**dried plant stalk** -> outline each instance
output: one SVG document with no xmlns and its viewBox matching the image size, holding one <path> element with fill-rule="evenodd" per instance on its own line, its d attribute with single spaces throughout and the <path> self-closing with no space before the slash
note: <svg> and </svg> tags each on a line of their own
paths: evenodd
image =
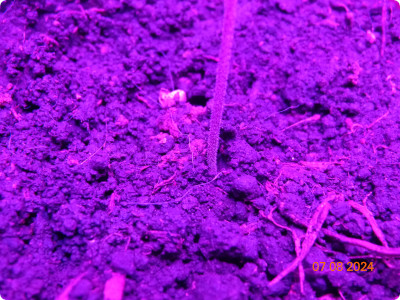
<svg viewBox="0 0 400 300">
<path fill-rule="evenodd" d="M 207 159 L 208 166 L 211 174 L 215 175 L 217 172 L 217 155 L 219 144 L 220 127 L 223 111 L 224 100 L 226 95 L 227 83 L 229 72 L 233 41 L 234 39 L 234 29 L 236 13 L 236 8 L 237 0 L 224 0 L 224 16 L 222 37 L 222 41 L 219 54 L 219 60 L 217 68 L 216 83 L 211 119 L 210 124 L 210 128 L 208 140 Z"/>
</svg>

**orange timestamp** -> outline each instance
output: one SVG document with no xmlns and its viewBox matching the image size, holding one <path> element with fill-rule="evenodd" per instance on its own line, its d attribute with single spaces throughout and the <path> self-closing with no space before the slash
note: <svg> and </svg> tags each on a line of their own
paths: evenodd
<svg viewBox="0 0 400 300">
<path fill-rule="evenodd" d="M 313 271 L 337 271 L 360 272 L 364 272 L 373 271 L 374 269 L 373 262 L 369 262 L 362 261 L 364 262 L 349 262 L 345 264 L 342 262 L 330 262 L 328 267 L 326 262 L 314 262 L 312 266 Z"/>
</svg>

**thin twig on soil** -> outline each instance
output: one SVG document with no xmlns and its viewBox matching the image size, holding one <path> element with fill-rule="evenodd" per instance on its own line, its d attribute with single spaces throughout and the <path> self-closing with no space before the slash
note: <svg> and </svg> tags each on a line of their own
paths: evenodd
<svg viewBox="0 0 400 300">
<path fill-rule="evenodd" d="M 305 222 L 294 216 L 285 214 L 293 222 L 308 228 L 302 245 L 301 253 L 299 255 L 296 248 L 296 259 L 291 263 L 279 274 L 271 281 L 269 282 L 268 286 L 273 286 L 298 267 L 307 255 L 317 238 L 320 231 L 321 231 L 326 235 L 334 238 L 344 243 L 350 244 L 364 248 L 372 252 L 385 257 L 400 257 L 400 248 L 389 248 L 382 232 L 377 225 L 376 222 L 371 213 L 365 206 L 362 206 L 354 202 L 350 201 L 350 205 L 364 214 L 373 227 L 375 233 L 385 246 L 380 246 L 361 240 L 347 237 L 336 233 L 322 227 L 329 212 L 331 207 L 330 202 L 334 198 L 330 197 L 320 204 L 316 210 L 308 226 L 305 225 Z M 279 227 L 283 228 L 283 226 L 277 224 L 272 218 L 271 213 L 268 217 L 269 220 Z M 366 200 L 364 200 L 364 205 Z"/>
<path fill-rule="evenodd" d="M 331 231 L 328 229 L 322 228 L 322 232 L 327 236 L 331 237 L 345 243 L 361 247 L 365 249 L 369 250 L 374 253 L 386 257 L 400 257 L 400 248 L 387 248 L 383 246 L 376 245 L 369 242 L 357 239 L 344 236 Z M 281 208 L 280 212 L 288 218 L 294 223 L 298 225 L 303 227 L 307 227 L 307 224 L 301 219 L 292 214 L 285 213 Z"/>
<path fill-rule="evenodd" d="M 300 161 L 299 164 L 305 167 L 317 169 L 322 169 L 324 170 L 331 165 L 342 165 L 343 163 L 344 162 L 335 161 L 331 162 L 317 161 L 312 162 L 304 161 Z"/>
<path fill-rule="evenodd" d="M 323 233 L 328 236 L 332 237 L 344 243 L 345 243 L 364 248 L 376 254 L 389 257 L 400 257 L 400 248 L 387 248 L 383 246 L 376 245 L 369 242 L 353 238 L 350 238 L 333 232 L 327 229 L 322 229 Z"/>
<path fill-rule="evenodd" d="M 266 117 L 266 119 L 270 119 L 269 118 L 276 115 L 277 114 L 284 112 L 288 110 L 293 109 L 300 107 L 300 105 L 296 105 L 298 106 L 291 106 L 279 111 L 273 113 Z"/>
<path fill-rule="evenodd" d="M 352 201 L 348 201 L 349 205 L 353 208 L 357 210 L 364 215 L 364 216 L 368 221 L 373 231 L 380 241 L 385 247 L 389 247 L 387 243 L 383 233 L 379 227 L 373 215 L 372 214 L 365 205 L 361 205 L 351 200 Z"/>
<path fill-rule="evenodd" d="M 303 261 L 314 244 L 323 225 L 331 207 L 329 200 L 326 200 L 320 204 L 316 210 L 308 226 L 306 234 L 304 240 L 302 244 L 302 249 L 300 255 L 291 263 L 279 274 L 271 281 L 269 282 L 268 286 L 273 286 L 281 280 L 290 273 L 296 269 L 299 264 Z"/>
<path fill-rule="evenodd" d="M 268 216 L 268 219 L 276 226 L 291 232 L 292 234 L 295 245 L 295 249 L 297 257 L 299 257 L 301 253 L 301 241 L 299 237 L 297 235 L 295 231 L 288 227 L 279 224 L 273 219 L 273 215 L 272 215 L 276 208 L 276 207 L 271 210 L 271 211 Z M 304 294 L 304 283 L 305 277 L 304 272 L 304 268 L 301 262 L 299 264 L 299 268 L 300 288 L 301 294 Z"/>
<path fill-rule="evenodd" d="M 169 184 L 174 180 L 176 176 L 176 171 L 171 177 L 156 184 L 153 189 L 152 194 L 156 193 L 157 191 L 161 189 L 161 187 L 162 187 Z"/>
<path fill-rule="evenodd" d="M 107 139 L 108 127 L 108 123 L 106 123 L 106 132 L 104 141 L 103 145 L 99 147 L 96 151 L 83 161 L 80 163 L 79 164 L 79 165 L 83 165 L 85 163 L 89 160 L 95 155 L 102 149 L 105 148 Z"/>
<path fill-rule="evenodd" d="M 14 117 L 17 121 L 21 121 L 22 117 L 21 114 L 20 114 L 15 110 L 16 106 L 15 109 L 13 106 L 10 110 L 12 113 Z"/>
<path fill-rule="evenodd" d="M 147 99 L 137 93 L 135 95 L 138 100 L 143 103 L 149 108 L 152 109 L 154 108 L 153 105 L 151 105 Z"/>
<path fill-rule="evenodd" d="M 178 203 L 191 192 L 192 189 L 196 187 L 206 185 L 216 180 L 223 172 L 219 172 L 213 179 L 207 182 L 192 186 L 180 197 L 176 199 L 172 199 L 168 201 L 160 202 L 135 202 L 131 204 L 138 205 L 160 205 L 172 203 Z"/>
<path fill-rule="evenodd" d="M 371 124 L 366 127 L 368 129 L 369 129 L 384 118 L 388 116 L 389 112 L 388 110 L 386 113 L 371 123 Z"/>
<path fill-rule="evenodd" d="M 309 122 L 318 121 L 320 119 L 321 115 L 317 114 L 313 116 L 300 121 L 295 123 L 296 124 L 293 124 L 283 129 L 282 132 L 287 130 L 288 129 L 289 129 L 298 125 Z"/>
</svg>

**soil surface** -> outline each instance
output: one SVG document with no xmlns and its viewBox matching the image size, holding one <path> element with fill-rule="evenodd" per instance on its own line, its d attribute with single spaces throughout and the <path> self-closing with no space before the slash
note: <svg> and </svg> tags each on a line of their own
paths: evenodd
<svg viewBox="0 0 400 300">
<path fill-rule="evenodd" d="M 1 1 L 0 31 L 0 296 L 6 300 L 35 299 L 349 299 L 396 299 L 400 294 L 400 7 L 396 1 L 304 0 L 241 0 L 238 5 L 232 64 L 222 125 L 217 177 L 209 175 L 206 163 L 207 140 L 221 36 L 223 1 L 90 0 L 86 1 L 25 0 Z M 168 100 L 159 97 L 177 89 L 186 92 Z"/>
</svg>

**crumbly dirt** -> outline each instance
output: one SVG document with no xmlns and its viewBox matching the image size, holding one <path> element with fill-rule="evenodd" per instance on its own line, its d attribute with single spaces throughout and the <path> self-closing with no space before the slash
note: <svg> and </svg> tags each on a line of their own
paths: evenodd
<svg viewBox="0 0 400 300">
<path fill-rule="evenodd" d="M 209 176 L 205 159 L 206 145 L 221 35 L 223 1 L 90 0 L 86 1 L 24 0 L 1 3 L 0 33 L 0 296 L 7 300 L 36 299 L 360 299 L 394 299 L 400 295 L 400 182 L 400 6 L 393 0 L 372 1 L 326 0 L 309 1 L 259 0 L 239 1 L 232 64 L 222 125 L 217 177 Z M 186 91 L 187 102 L 161 106 L 158 98 L 161 89 Z M 346 271 L 350 263 L 367 263 L 373 265 L 373 271 Z M 293 271 L 278 280 L 281 273 L 301 256 Z M 330 271 L 340 263 L 345 266 L 344 271 Z M 322 272 L 313 270 L 323 262 L 327 264 Z M 322 208 L 327 215 L 317 213 Z"/>
</svg>

